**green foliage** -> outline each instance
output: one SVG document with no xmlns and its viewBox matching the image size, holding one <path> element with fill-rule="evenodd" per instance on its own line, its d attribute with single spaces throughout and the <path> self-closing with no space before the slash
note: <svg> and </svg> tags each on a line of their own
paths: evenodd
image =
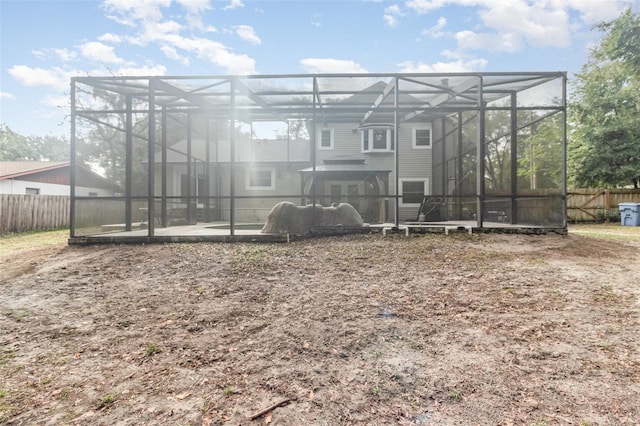
<svg viewBox="0 0 640 426">
<path fill-rule="evenodd" d="M 562 114 L 555 114 L 540 121 L 534 122 L 539 117 L 534 116 L 525 118 L 525 123 L 534 123 L 524 129 L 527 134 L 519 135 L 518 172 L 519 180 L 518 184 L 519 188 L 528 188 L 532 189 L 549 188 L 557 189 L 562 187 L 563 180 L 562 123 Z"/>
<path fill-rule="evenodd" d="M 154 343 L 150 343 L 145 350 L 145 354 L 144 352 L 145 357 L 150 357 L 157 354 L 161 352 L 161 349 Z"/>
<path fill-rule="evenodd" d="M 640 17 L 628 10 L 616 20 L 598 25 L 605 34 L 599 46 L 593 50 L 590 60 L 576 77 L 573 97 L 571 101 L 570 116 L 573 128 L 568 148 L 569 154 L 568 169 L 571 183 L 576 186 L 623 186 L 632 183 L 637 189 L 640 176 L 640 48 Z"/>
<path fill-rule="evenodd" d="M 65 161 L 69 160 L 70 154 L 70 148 L 69 141 L 65 138 L 51 135 L 43 136 L 25 136 L 12 131 L 7 125 L 3 124 L 0 127 L 0 161 Z"/>
</svg>

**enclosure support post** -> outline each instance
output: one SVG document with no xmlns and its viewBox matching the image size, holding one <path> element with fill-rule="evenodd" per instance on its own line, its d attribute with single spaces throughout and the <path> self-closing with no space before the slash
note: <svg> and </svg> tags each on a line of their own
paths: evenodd
<svg viewBox="0 0 640 426">
<path fill-rule="evenodd" d="M 210 122 L 207 117 L 206 122 L 205 130 L 206 134 L 205 141 L 206 145 L 205 150 L 205 166 L 204 189 L 204 193 L 206 194 L 205 203 L 205 221 L 208 222 L 211 220 L 210 215 L 210 169 L 211 165 L 210 158 Z"/>
<path fill-rule="evenodd" d="M 163 106 L 161 119 L 162 121 L 161 125 L 162 139 L 162 151 L 161 155 L 162 157 L 161 174 L 162 172 L 161 181 L 161 210 L 160 214 L 161 218 L 160 222 L 162 227 L 167 227 L 167 168 L 167 114 L 166 107 Z"/>
<path fill-rule="evenodd" d="M 230 145 L 230 165 L 229 174 L 230 172 L 229 183 L 230 186 L 229 191 L 230 197 L 229 201 L 230 205 L 230 235 L 235 236 L 235 177 L 234 173 L 235 167 L 235 126 L 236 116 L 235 105 L 236 101 L 235 97 L 236 85 L 235 77 L 230 80 L 230 124 L 229 129 L 230 133 L 229 137 Z"/>
<path fill-rule="evenodd" d="M 463 148 L 463 114 L 460 110 L 457 114 L 457 151 L 456 156 L 457 160 L 456 163 L 457 171 L 456 171 L 454 191 L 456 198 L 456 211 L 457 219 L 463 219 L 462 215 L 463 211 L 462 202 L 463 202 L 462 197 L 463 193 L 461 189 L 463 182 L 463 173 L 464 173 L 462 156 Z"/>
<path fill-rule="evenodd" d="M 76 151 L 76 121 L 77 117 L 76 112 L 76 83 L 75 78 L 71 78 L 70 96 L 71 100 L 70 113 L 70 211 L 69 223 L 70 225 L 70 237 L 72 238 L 76 236 L 75 204 L 76 202 L 75 198 L 76 194 L 75 190 L 76 184 L 76 175 L 75 171 L 76 167 L 76 160 L 77 156 Z"/>
<path fill-rule="evenodd" d="M 517 151 L 518 149 L 518 141 L 517 92 L 513 91 L 510 100 L 511 104 L 510 139 L 510 183 L 510 224 L 516 224 L 518 215 L 517 206 L 517 194 L 518 190 L 517 181 L 518 159 Z M 535 169 L 531 171 L 535 174 Z"/>
<path fill-rule="evenodd" d="M 567 106 L 566 102 L 567 94 L 567 74 L 563 72 L 562 79 L 562 158 L 562 218 L 563 228 L 567 228 L 567 200 L 568 196 L 567 189 L 567 112 Z"/>
<path fill-rule="evenodd" d="M 186 140 L 187 144 L 187 210 L 187 223 L 191 225 L 194 223 L 194 214 L 193 210 L 194 200 L 194 169 L 194 161 L 192 157 L 192 126 L 191 113 L 187 113 L 187 136 Z"/>
<path fill-rule="evenodd" d="M 311 146 L 312 177 L 311 187 L 312 213 L 312 226 L 315 227 L 316 221 L 316 211 L 315 207 L 316 203 L 316 189 L 317 185 L 316 164 L 316 150 L 317 126 L 316 122 L 317 114 L 317 106 L 319 98 L 317 78 L 314 75 L 313 80 L 313 86 L 312 123 L 312 133 L 310 138 Z"/>
<path fill-rule="evenodd" d="M 155 80 L 150 78 L 149 85 L 149 95 L 148 106 L 149 110 L 148 115 L 148 135 L 147 158 L 148 163 L 147 194 L 148 215 L 147 219 L 148 225 L 148 237 L 154 237 L 155 231 L 155 224 L 154 220 L 155 216 L 155 172 L 155 153 L 156 131 L 155 104 Z"/>
<path fill-rule="evenodd" d="M 132 231 L 132 181 L 133 175 L 132 170 L 133 158 L 133 140 L 132 131 L 133 127 L 132 118 L 132 97 L 127 94 L 126 99 L 125 126 L 125 208 L 125 231 Z"/>
<path fill-rule="evenodd" d="M 442 116 L 441 123 L 441 141 L 442 145 L 441 154 L 442 174 L 441 179 L 441 194 L 445 203 L 445 206 L 448 206 L 448 189 L 449 173 L 447 161 L 446 144 L 446 137 L 447 135 L 445 125 L 446 127 L 446 118 Z M 441 217 L 441 220 L 445 220 L 449 218 Z"/>
<path fill-rule="evenodd" d="M 394 77 L 395 81 L 394 92 L 394 133 L 393 138 L 394 148 L 394 158 L 395 162 L 394 167 L 395 178 L 394 176 L 395 186 L 395 216 L 394 223 L 397 228 L 399 225 L 399 205 L 400 201 L 399 188 L 400 188 L 399 181 L 399 164 L 400 160 L 399 155 L 399 147 L 397 141 L 399 122 L 398 116 L 399 96 L 399 86 L 398 88 L 399 81 L 398 77 Z"/>
<path fill-rule="evenodd" d="M 479 117 L 477 141 L 477 176 L 476 189 L 477 205 L 476 209 L 477 221 L 477 226 L 481 229 L 483 226 L 483 216 L 485 197 L 485 132 L 486 106 L 484 101 L 483 86 L 483 79 L 481 75 L 479 78 L 478 96 L 479 108 Z"/>
</svg>

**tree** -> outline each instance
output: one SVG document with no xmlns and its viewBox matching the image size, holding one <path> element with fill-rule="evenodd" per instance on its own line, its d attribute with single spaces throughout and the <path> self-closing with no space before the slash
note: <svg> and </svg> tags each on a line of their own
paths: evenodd
<svg viewBox="0 0 640 426">
<path fill-rule="evenodd" d="M 69 141 L 65 138 L 51 135 L 43 136 L 25 136 L 17 133 L 10 129 L 5 123 L 0 126 L 0 161 L 68 161 L 70 154 Z"/>
<path fill-rule="evenodd" d="M 556 114 L 539 121 L 535 121 L 538 117 L 532 112 L 524 110 L 525 122 L 532 123 L 519 133 L 518 172 L 519 179 L 518 188 L 538 189 L 561 188 L 563 183 L 562 162 L 563 158 L 562 147 L 562 114 Z"/>
<path fill-rule="evenodd" d="M 574 93 L 570 107 L 571 121 L 573 128 L 569 145 L 569 176 L 571 183 L 577 186 L 620 186 L 632 183 L 637 189 L 640 177 L 640 17 L 629 10 L 611 22 L 598 24 L 597 28 L 606 32 L 598 47 L 593 50 L 590 59 L 583 67 L 576 80 Z"/>
</svg>

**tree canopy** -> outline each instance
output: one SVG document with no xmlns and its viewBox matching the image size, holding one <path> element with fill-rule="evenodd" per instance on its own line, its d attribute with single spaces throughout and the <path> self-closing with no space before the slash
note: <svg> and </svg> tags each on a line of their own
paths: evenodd
<svg viewBox="0 0 640 426">
<path fill-rule="evenodd" d="M 589 60 L 576 77 L 570 108 L 572 131 L 569 148 L 569 178 L 574 186 L 623 186 L 631 184 L 637 189 L 640 177 L 640 17 L 628 10 L 617 19 L 597 26 L 604 34 L 600 43 L 592 52 Z"/>
<path fill-rule="evenodd" d="M 0 161 L 67 161 L 70 157 L 70 150 L 69 141 L 65 138 L 51 135 L 43 136 L 25 136 L 15 132 L 9 128 L 5 123 L 0 126 Z"/>
</svg>

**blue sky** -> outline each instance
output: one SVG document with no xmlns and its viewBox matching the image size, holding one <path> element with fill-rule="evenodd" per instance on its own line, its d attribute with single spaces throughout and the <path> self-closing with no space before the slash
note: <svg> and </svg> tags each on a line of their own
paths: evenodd
<svg viewBox="0 0 640 426">
<path fill-rule="evenodd" d="M 578 72 L 587 59 L 589 48 L 601 38 L 593 28 L 594 23 L 615 19 L 627 6 L 640 11 L 639 0 L 416 0 L 398 1 L 364 0 L 107 0 L 32 1 L 28 0 L 0 0 L 0 122 L 23 135 L 69 135 L 69 81 L 72 76 L 129 75 L 194 75 L 395 72 L 558 71 Z"/>
</svg>

